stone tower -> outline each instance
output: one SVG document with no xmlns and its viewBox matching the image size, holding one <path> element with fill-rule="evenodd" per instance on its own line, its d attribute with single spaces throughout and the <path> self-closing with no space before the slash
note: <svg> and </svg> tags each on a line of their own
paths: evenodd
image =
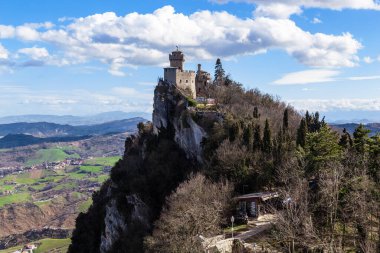
<svg viewBox="0 0 380 253">
<path fill-rule="evenodd" d="M 195 99 L 196 97 L 195 78 L 196 74 L 194 71 L 190 71 L 184 70 L 184 55 L 178 48 L 169 55 L 170 67 L 164 68 L 164 80 L 169 83 L 176 86 L 178 88 L 188 96 Z"/>
<path fill-rule="evenodd" d="M 177 50 L 172 52 L 173 53 L 169 54 L 170 66 L 171 67 L 177 68 L 183 71 L 183 64 L 185 60 L 184 58 L 184 54 L 180 51 L 179 51 L 177 46 Z"/>
</svg>

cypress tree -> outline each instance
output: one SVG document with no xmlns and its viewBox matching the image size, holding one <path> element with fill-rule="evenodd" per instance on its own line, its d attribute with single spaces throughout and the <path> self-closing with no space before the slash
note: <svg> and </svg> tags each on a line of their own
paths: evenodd
<svg viewBox="0 0 380 253">
<path fill-rule="evenodd" d="M 288 120 L 289 116 L 289 112 L 287 107 L 284 112 L 283 119 L 283 129 L 285 132 L 288 128 L 289 124 L 289 118 Z"/>
<path fill-rule="evenodd" d="M 255 106 L 253 112 L 253 117 L 255 118 L 259 118 L 259 115 L 258 108 L 259 107 Z"/>
<path fill-rule="evenodd" d="M 260 144 L 262 143 L 261 136 L 261 129 L 259 124 L 258 123 L 255 127 L 254 131 L 254 135 L 253 146 L 254 150 L 258 150 L 260 149 L 262 145 Z"/>
<path fill-rule="evenodd" d="M 263 139 L 263 151 L 267 153 L 270 153 L 272 149 L 271 131 L 270 128 L 269 124 L 268 119 L 266 119 L 265 124 Z"/>
<path fill-rule="evenodd" d="M 241 130 L 239 122 L 235 122 L 230 126 L 229 131 L 229 139 L 232 143 L 235 139 L 239 138 Z"/>
<path fill-rule="evenodd" d="M 252 149 L 253 141 L 253 132 L 254 132 L 252 124 L 248 124 L 244 129 L 243 136 L 243 144 L 250 150 Z"/>
<path fill-rule="evenodd" d="M 302 147 L 305 147 L 306 140 L 306 136 L 308 131 L 307 123 L 307 119 L 303 118 L 301 119 L 300 125 L 297 131 L 297 138 L 296 143 Z"/>
</svg>

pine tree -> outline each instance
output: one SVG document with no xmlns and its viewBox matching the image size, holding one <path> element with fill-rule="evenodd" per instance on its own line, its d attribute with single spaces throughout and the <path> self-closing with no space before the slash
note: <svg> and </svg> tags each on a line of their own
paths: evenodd
<svg viewBox="0 0 380 253">
<path fill-rule="evenodd" d="M 272 149 L 271 131 L 270 128 L 269 124 L 268 119 L 266 119 L 265 124 L 263 139 L 263 151 L 267 153 L 270 153 Z"/>
<path fill-rule="evenodd" d="M 297 131 L 297 138 L 296 143 L 302 147 L 305 147 L 306 140 L 306 136 L 308 131 L 307 123 L 307 118 L 302 118 L 300 125 Z M 308 115 L 307 113 L 306 115 Z"/>
<path fill-rule="evenodd" d="M 222 66 L 221 60 L 218 58 L 215 65 L 215 69 L 214 80 L 217 84 L 221 84 L 223 81 L 225 77 L 225 72 Z"/>
<path fill-rule="evenodd" d="M 345 127 L 343 130 L 343 134 L 342 134 L 340 139 L 339 144 L 342 148 L 347 149 L 353 146 L 353 142 L 350 135 L 347 131 Z"/>
<path fill-rule="evenodd" d="M 360 124 L 355 130 L 353 134 L 354 138 L 353 143 L 354 141 L 354 146 L 358 153 L 364 154 L 367 150 L 368 151 L 369 138 L 368 135 L 370 132 L 370 130 L 366 129 L 363 124 Z"/>
</svg>

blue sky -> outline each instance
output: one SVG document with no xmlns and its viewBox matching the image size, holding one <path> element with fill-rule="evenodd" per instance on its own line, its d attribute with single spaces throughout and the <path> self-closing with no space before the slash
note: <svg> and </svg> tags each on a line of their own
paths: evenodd
<svg viewBox="0 0 380 253">
<path fill-rule="evenodd" d="M 1 0 L 0 8 L 0 116 L 26 114 L 62 114 L 84 115 L 117 110 L 151 112 L 153 92 L 157 77 L 162 76 L 162 67 L 168 64 L 167 55 L 178 44 L 186 55 L 186 68 L 195 70 L 197 62 L 202 63 L 204 69 L 212 72 L 216 58 L 220 57 L 227 73 L 248 88 L 256 88 L 279 97 L 300 110 L 318 110 L 330 120 L 370 117 L 375 120 L 380 119 L 380 6 L 372 0 L 190 0 L 165 1 L 85 0 L 80 1 L 68 0 L 55 1 L 41 0 Z"/>
</svg>

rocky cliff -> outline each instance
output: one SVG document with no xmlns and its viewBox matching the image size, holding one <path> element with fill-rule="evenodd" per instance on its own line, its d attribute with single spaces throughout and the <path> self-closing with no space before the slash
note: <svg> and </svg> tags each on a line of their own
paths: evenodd
<svg viewBox="0 0 380 253">
<path fill-rule="evenodd" d="M 86 214 L 82 214 L 78 216 L 69 251 L 77 253 L 82 252 L 143 252 L 143 238 L 151 231 L 154 221 L 158 218 L 166 197 L 193 171 L 197 169 L 202 160 L 202 151 L 201 142 L 207 135 L 206 131 L 195 122 L 192 114 L 188 109 L 188 99 L 175 87 L 161 80 L 155 89 L 154 100 L 153 123 L 140 125 L 138 134 L 130 137 L 126 140 L 124 157 L 112 168 L 111 177 L 93 197 L 94 203 Z"/>
<path fill-rule="evenodd" d="M 153 119 L 153 132 L 158 135 L 161 129 L 168 129 L 168 126 L 173 128 L 175 141 L 186 153 L 189 158 L 196 158 L 198 162 L 202 162 L 202 153 L 201 142 L 207 135 L 206 131 L 193 120 L 191 112 L 188 109 L 188 98 L 184 95 L 174 86 L 161 80 L 155 89 Z"/>
</svg>

